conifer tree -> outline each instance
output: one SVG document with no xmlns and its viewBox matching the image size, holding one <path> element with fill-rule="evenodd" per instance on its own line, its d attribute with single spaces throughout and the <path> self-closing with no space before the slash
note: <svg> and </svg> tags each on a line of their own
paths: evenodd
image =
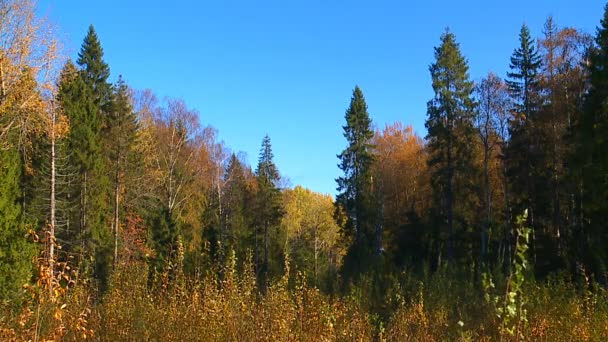
<svg viewBox="0 0 608 342">
<path fill-rule="evenodd" d="M 101 109 L 105 106 L 110 104 L 111 91 L 111 87 L 107 80 L 110 74 L 109 66 L 103 61 L 103 49 L 93 25 L 89 25 L 87 34 L 84 39 L 81 49 L 78 55 L 77 63 L 81 69 L 81 75 L 83 80 L 91 89 L 93 93 L 94 102 L 98 109 Z"/>
<path fill-rule="evenodd" d="M 261 288 L 264 291 L 270 278 L 280 274 L 282 269 L 282 249 L 284 240 L 280 228 L 280 224 L 283 213 L 281 193 L 278 184 L 280 177 L 278 170 L 273 160 L 274 157 L 271 144 L 270 138 L 267 134 L 263 139 L 256 171 L 257 185 L 254 242 L 255 246 L 254 253 L 256 272 Z"/>
<path fill-rule="evenodd" d="M 445 223 L 441 224 L 447 232 L 447 254 L 449 262 L 454 262 L 456 228 L 463 230 L 473 225 L 471 216 L 474 209 L 471 198 L 477 173 L 473 160 L 472 141 L 475 141 L 474 123 L 475 105 L 472 95 L 474 88 L 473 82 L 469 80 L 467 61 L 462 55 L 453 33 L 448 30 L 442 34 L 440 46 L 435 48 L 435 62 L 430 67 L 435 97 L 427 103 L 427 119 L 426 123 L 429 154 L 428 164 L 432 173 L 432 185 L 434 192 L 434 210 Z M 459 222 L 463 223 L 461 227 L 455 227 Z"/>
<path fill-rule="evenodd" d="M 365 99 L 360 87 L 356 86 L 351 97 L 350 104 L 345 114 L 346 124 L 343 128 L 348 145 L 344 151 L 338 155 L 340 162 L 338 166 L 345 174 L 337 179 L 337 189 L 339 193 L 336 198 L 336 218 L 344 217 L 346 221 L 340 222 L 344 235 L 350 239 L 349 251 L 343 267 L 346 275 L 355 275 L 364 269 L 367 261 L 372 252 L 372 247 L 375 242 L 377 225 L 374 207 L 374 199 L 372 188 L 372 174 L 371 170 L 373 159 L 373 145 L 372 141 L 374 133 L 371 126 L 372 122 L 369 116 Z"/>
<path fill-rule="evenodd" d="M 109 154 L 106 148 L 109 123 L 108 113 L 111 97 L 111 88 L 107 81 L 109 74 L 109 68 L 103 60 L 103 51 L 93 27 L 91 26 L 85 38 L 77 61 L 79 70 L 69 61 L 64 68 L 64 74 L 72 75 L 63 79 L 59 87 L 59 99 L 61 107 L 71 123 L 71 129 L 68 137 L 69 145 L 74 157 L 73 163 L 79 174 L 79 179 L 73 190 L 80 200 L 76 208 L 76 220 L 78 228 L 80 245 L 78 261 L 85 272 L 92 271 L 95 278 L 99 280 L 101 289 L 105 287 L 112 258 L 112 241 L 110 228 L 111 216 L 111 185 L 109 177 Z"/>
<path fill-rule="evenodd" d="M 541 63 L 541 57 L 536 50 L 534 41 L 531 37 L 528 27 L 523 24 L 519 36 L 520 45 L 513 53 L 508 74 L 507 85 L 513 101 L 512 118 L 509 125 L 510 140 L 506 154 L 508 173 L 512 190 L 513 210 L 517 213 L 522 213 L 527 207 L 528 211 L 528 223 L 532 230 L 532 253 L 534 262 L 536 252 L 535 239 L 536 235 L 535 223 L 536 203 L 535 199 L 540 196 L 538 191 L 543 190 L 534 185 L 539 178 L 541 154 L 538 132 L 538 114 L 540 107 L 540 91 L 539 74 Z"/>
<path fill-rule="evenodd" d="M 2 138 L 0 142 L 0 302 L 18 304 L 21 299 L 22 286 L 30 281 L 33 274 L 33 263 L 36 250 L 34 244 L 28 241 L 28 231 L 34 231 L 33 221 L 26 213 L 26 205 L 29 195 L 26 190 L 32 174 L 31 152 L 32 140 L 37 139 L 39 135 L 34 132 L 27 132 L 33 127 L 25 127 L 28 123 L 33 126 L 35 122 L 34 118 L 43 116 L 44 107 L 40 106 L 41 100 L 35 77 L 27 67 L 21 71 L 10 92 L 0 91 L 0 127 Z M 0 82 L 7 82 L 6 75 L 0 73 Z"/>
<path fill-rule="evenodd" d="M 126 193 L 125 186 L 132 188 L 135 184 L 130 183 L 127 173 L 134 171 L 139 156 L 135 153 L 133 149 L 137 133 L 137 119 L 134 111 L 132 107 L 128 88 L 121 76 L 119 76 L 119 80 L 116 82 L 111 109 L 108 116 L 109 120 L 108 135 L 109 150 L 111 167 L 113 168 L 112 176 L 113 190 L 113 210 L 112 231 L 114 239 L 113 246 L 114 250 L 113 257 L 114 266 L 118 259 L 118 249 L 121 219 L 121 212 L 124 206 L 124 200 L 120 195 Z"/>
<path fill-rule="evenodd" d="M 180 225 L 168 208 L 159 205 L 156 210 L 151 213 L 149 220 L 149 243 L 155 253 L 148 261 L 151 267 L 148 273 L 150 277 L 168 270 L 174 260 L 180 244 Z"/>
<path fill-rule="evenodd" d="M 21 185 L 22 165 L 20 153 L 14 148 L 6 149 L 0 147 L 0 275 L 0 302 L 19 300 L 22 286 L 29 281 L 33 273 L 32 266 L 34 246 L 26 240 L 27 232 L 21 204 L 22 196 Z"/>
<path fill-rule="evenodd" d="M 226 235 L 226 250 L 233 249 L 236 254 L 237 260 L 245 260 L 247 257 L 247 250 L 251 248 L 252 244 L 251 227 L 251 217 L 253 213 L 251 207 L 254 193 L 251 185 L 247 178 L 247 171 L 251 176 L 251 170 L 243 164 L 235 154 L 232 154 L 229 160 L 224 177 L 225 186 L 224 195 L 224 207 Z"/>
<path fill-rule="evenodd" d="M 583 224 L 583 231 L 579 239 L 579 248 L 585 251 L 583 261 L 604 285 L 608 284 L 608 254 L 605 249 L 608 242 L 608 230 L 606 224 L 608 218 L 608 104 L 608 5 L 606 5 L 604 15 L 598 28 L 595 39 L 596 45 L 589 53 L 589 79 L 590 87 L 585 100 L 585 106 L 578 134 L 578 147 L 577 151 L 579 163 L 578 167 L 582 168 L 582 184 L 583 194 L 582 198 L 583 216 L 581 220 Z"/>
</svg>

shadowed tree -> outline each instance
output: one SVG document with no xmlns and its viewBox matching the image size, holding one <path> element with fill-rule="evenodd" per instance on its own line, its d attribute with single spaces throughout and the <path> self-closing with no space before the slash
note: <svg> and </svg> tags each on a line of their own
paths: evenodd
<svg viewBox="0 0 608 342">
<path fill-rule="evenodd" d="M 364 96 L 360 88 L 356 86 L 351 97 L 350 104 L 345 114 L 346 124 L 343 128 L 348 147 L 337 156 L 340 160 L 339 167 L 345 174 L 337 179 L 337 189 L 339 193 L 336 198 L 336 217 L 343 229 L 343 234 L 348 240 L 349 245 L 348 254 L 344 261 L 343 270 L 346 277 L 353 276 L 365 271 L 372 253 L 380 252 L 379 247 L 376 251 L 372 250 L 375 244 L 378 248 L 380 235 L 376 234 L 378 229 L 374 205 L 371 168 L 373 161 L 373 131 Z M 343 218 L 344 222 L 339 221 Z"/>
<path fill-rule="evenodd" d="M 539 178 L 534 176 L 539 172 L 538 166 L 541 152 L 539 148 L 539 137 L 536 133 L 538 129 L 538 114 L 540 107 L 540 93 L 539 74 L 541 63 L 541 57 L 536 50 L 534 42 L 526 25 L 522 25 L 519 37 L 520 46 L 513 52 L 510 65 L 511 71 L 507 73 L 508 78 L 506 82 L 513 101 L 512 116 L 509 126 L 510 140 L 506 154 L 508 173 L 512 190 L 512 207 L 516 214 L 528 209 L 528 223 L 532 230 L 532 240 L 531 247 L 533 260 L 535 263 L 536 253 L 535 241 L 536 237 L 535 206 L 540 203 L 535 203 L 535 198 L 540 196 L 534 182 Z"/>
<path fill-rule="evenodd" d="M 442 34 L 440 46 L 435 48 L 435 61 L 430 68 L 434 98 L 427 103 L 427 114 L 426 127 L 428 131 L 427 139 L 429 155 L 428 164 L 430 169 L 434 196 L 434 211 L 440 220 L 441 227 L 447 231 L 447 257 L 451 264 L 455 258 L 455 236 L 457 228 L 460 234 L 473 225 L 472 218 L 474 207 L 471 197 L 474 192 L 474 181 L 477 177 L 477 170 L 474 164 L 472 147 L 476 137 L 473 123 L 475 104 L 472 96 L 474 84 L 469 79 L 467 60 L 462 56 L 454 35 L 448 30 Z"/>
<path fill-rule="evenodd" d="M 280 225 L 281 219 L 284 213 L 281 194 L 278 184 L 280 177 L 278 170 L 273 160 L 274 156 L 272 150 L 270 138 L 267 134 L 263 139 L 256 171 L 257 184 L 257 188 L 254 219 L 254 255 L 256 272 L 262 291 L 265 292 L 269 281 L 273 276 L 281 275 L 283 263 L 282 264 L 283 244 L 282 231 Z"/>
</svg>

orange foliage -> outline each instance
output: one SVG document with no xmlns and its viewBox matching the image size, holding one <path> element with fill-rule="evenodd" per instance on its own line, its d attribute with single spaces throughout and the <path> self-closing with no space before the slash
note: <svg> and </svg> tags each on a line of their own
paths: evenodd
<svg viewBox="0 0 608 342">
<path fill-rule="evenodd" d="M 411 126 L 404 126 L 400 121 L 391 125 L 387 125 L 383 131 L 377 131 L 374 136 L 375 152 L 375 161 L 373 167 L 373 171 L 375 179 L 374 183 L 380 187 L 381 200 L 384 210 L 384 219 L 386 230 L 390 233 L 391 229 L 395 229 L 407 223 L 405 213 L 412 211 L 420 215 L 428 208 L 428 201 L 430 189 L 426 161 L 427 157 L 423 139 L 416 134 Z"/>
<path fill-rule="evenodd" d="M 150 249 L 146 245 L 146 227 L 144 226 L 143 219 L 138 215 L 133 213 L 129 213 L 126 218 L 126 224 L 122 232 L 123 234 L 123 249 L 120 256 L 124 264 L 132 264 L 141 259 L 146 255 L 151 253 Z"/>
</svg>

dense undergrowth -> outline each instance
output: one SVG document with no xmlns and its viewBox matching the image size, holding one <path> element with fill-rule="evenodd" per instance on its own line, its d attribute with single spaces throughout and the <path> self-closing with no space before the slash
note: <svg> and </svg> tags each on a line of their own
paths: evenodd
<svg viewBox="0 0 608 342">
<path fill-rule="evenodd" d="M 291 277 L 283 277 L 267 289 L 264 295 L 260 294 L 252 271 L 237 276 L 234 266 L 212 271 L 198 280 L 180 274 L 167 272 L 151 278 L 145 262 L 121 266 L 114 272 L 108 291 L 100 296 L 86 284 L 56 287 L 50 297 L 43 281 L 25 290 L 29 299 L 19 310 L 5 304 L 0 321 L 0 340 L 32 340 L 165 341 L 431 341 L 459 340 L 608 341 L 608 296 L 605 290 L 592 284 L 574 285 L 558 275 L 540 283 L 528 282 L 523 289 L 527 322 L 521 325 L 517 334 L 511 335 L 502 329 L 503 323 L 496 313 L 496 304 L 484 299 L 484 289 L 474 281 L 457 276 L 453 272 L 441 271 L 421 277 L 404 274 L 382 279 L 383 290 L 376 290 L 378 282 L 362 279 L 360 286 L 351 289 L 348 295 L 328 295 L 309 285 L 300 273 L 292 270 Z M 497 284 L 497 293 L 503 292 Z"/>
</svg>

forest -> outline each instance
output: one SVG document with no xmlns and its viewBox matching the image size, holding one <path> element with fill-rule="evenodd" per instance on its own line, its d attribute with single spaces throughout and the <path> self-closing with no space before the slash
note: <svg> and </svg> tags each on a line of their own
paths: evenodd
<svg viewBox="0 0 608 342">
<path fill-rule="evenodd" d="M 37 14 L 35 0 L 0 1 L 0 341 L 88 340 L 105 341 L 411 341 L 608 341 L 608 6 L 598 16 L 597 31 L 589 33 L 546 19 L 541 35 L 534 38 L 525 24 L 521 26 L 506 75 L 489 74 L 478 82 L 470 79 L 468 62 L 453 31 L 446 29 L 438 39 L 429 68 L 434 96 L 427 100 L 425 137 L 402 121 L 378 128 L 369 113 L 362 87 L 353 85 L 352 96 L 344 99 L 344 151 L 335 151 L 341 175 L 336 181 L 336 197 L 288 184 L 275 163 L 271 136 L 260 137 L 260 153 L 254 165 L 218 139 L 218 130 L 202 122 L 198 111 L 179 98 L 160 98 L 151 90 L 133 89 L 121 78 L 110 84 L 110 66 L 105 62 L 102 41 L 91 24 L 74 61 L 64 57 L 61 41 L 48 20 Z"/>
</svg>

